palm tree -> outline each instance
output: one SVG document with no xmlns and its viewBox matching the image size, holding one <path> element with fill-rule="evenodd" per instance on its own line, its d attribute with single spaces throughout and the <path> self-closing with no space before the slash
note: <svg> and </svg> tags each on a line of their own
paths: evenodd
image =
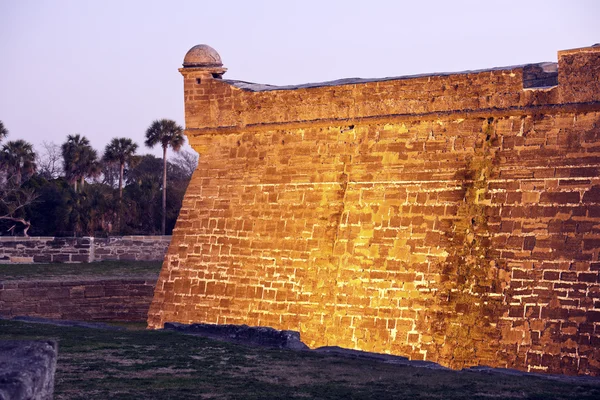
<svg viewBox="0 0 600 400">
<path fill-rule="evenodd" d="M 131 164 L 138 146 L 131 139 L 125 138 L 113 138 L 111 142 L 106 146 L 103 157 L 104 161 L 111 164 L 114 163 L 119 163 L 119 207 L 117 221 L 117 226 L 120 232 L 121 229 L 123 188 L 124 167 L 126 163 Z"/>
<path fill-rule="evenodd" d="M 123 180 L 125 164 L 131 163 L 137 149 L 138 145 L 132 142 L 132 140 L 127 138 L 113 138 L 111 142 L 106 146 L 103 157 L 103 160 L 108 163 L 119 163 L 119 199 L 122 200 L 123 184 Z"/>
<path fill-rule="evenodd" d="M 77 134 L 75 135 L 68 135 L 67 140 L 61 147 L 65 175 L 67 179 L 73 186 L 75 191 L 77 191 L 78 181 L 81 185 L 82 189 L 87 176 L 97 176 L 100 172 L 100 166 L 98 162 L 97 152 L 91 147 L 89 141 L 86 137 Z"/>
<path fill-rule="evenodd" d="M 16 186 L 20 186 L 23 173 L 25 173 L 30 176 L 35 172 L 36 167 L 36 163 L 35 161 L 36 155 L 31 144 L 23 140 L 18 140 L 14 141 L 10 141 L 3 145 L 0 154 L 0 166 L 6 171 L 8 176 L 15 175 Z"/>
<path fill-rule="evenodd" d="M 2 121 L 0 119 L 0 142 L 6 137 L 7 137 L 9 132 L 5 127 Z"/>
<path fill-rule="evenodd" d="M 162 235 L 165 235 L 166 227 L 166 183 L 167 163 L 166 159 L 167 153 L 167 148 L 171 147 L 174 151 L 178 151 L 185 142 L 185 138 L 183 135 L 183 128 L 176 123 L 175 121 L 167 119 L 163 119 L 159 120 L 155 120 L 147 130 L 145 134 L 146 138 L 145 145 L 151 148 L 160 143 L 163 149 L 163 173 L 162 196 L 162 212 L 161 231 Z"/>
<path fill-rule="evenodd" d="M 101 174 L 102 170 L 101 165 L 98 159 L 98 155 L 96 150 L 89 146 L 83 148 L 80 154 L 80 161 L 78 170 L 78 174 L 80 181 L 80 187 L 82 191 L 85 183 L 85 177 L 97 177 Z"/>
<path fill-rule="evenodd" d="M 83 148 L 89 145 L 89 140 L 81 135 L 77 134 L 75 135 L 68 135 L 66 142 L 62 144 L 61 149 L 63 160 L 63 169 L 68 182 L 73 185 L 75 191 L 77 191 L 77 186 L 79 178 L 78 173 L 78 165 L 80 158 L 80 154 Z"/>
</svg>

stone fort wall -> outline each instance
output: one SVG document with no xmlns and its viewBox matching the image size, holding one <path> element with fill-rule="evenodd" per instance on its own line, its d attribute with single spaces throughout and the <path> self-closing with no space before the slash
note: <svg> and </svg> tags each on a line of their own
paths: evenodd
<svg viewBox="0 0 600 400">
<path fill-rule="evenodd" d="M 429 360 L 454 368 L 482 365 L 555 373 L 599 375 L 600 366 L 600 46 L 559 52 L 558 64 L 538 64 L 474 72 L 376 80 L 361 80 L 279 88 L 224 80 L 208 67 L 188 66 L 180 70 L 184 77 L 187 137 L 201 157 L 186 194 L 149 313 L 149 327 L 160 328 L 165 321 L 255 325 L 300 331 L 302 340 L 312 347 L 333 345 Z"/>
</svg>

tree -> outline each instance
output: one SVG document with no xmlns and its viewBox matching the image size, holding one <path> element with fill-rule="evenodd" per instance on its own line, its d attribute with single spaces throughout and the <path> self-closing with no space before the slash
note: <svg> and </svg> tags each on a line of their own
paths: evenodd
<svg viewBox="0 0 600 400">
<path fill-rule="evenodd" d="M 196 169 L 198 165 L 198 161 L 199 157 L 197 153 L 183 150 L 180 150 L 176 155 L 174 162 L 174 164 L 178 166 L 183 172 L 186 176 L 188 180 L 191 179 L 193 173 Z"/>
<path fill-rule="evenodd" d="M 106 185 L 112 188 L 118 188 L 119 174 L 119 165 L 103 162 L 102 163 L 102 178 L 101 182 Z"/>
<path fill-rule="evenodd" d="M 148 234 L 156 234 L 160 232 L 162 216 L 161 204 L 162 160 L 150 154 L 140 156 L 136 156 L 135 166 L 129 171 L 126 178 L 127 184 L 124 190 L 124 201 L 126 205 L 123 219 L 124 223 L 122 227 L 129 234 L 137 234 L 141 232 Z"/>
<path fill-rule="evenodd" d="M 74 191 L 67 181 L 61 178 L 49 181 L 38 174 L 35 174 L 26 182 L 22 185 L 22 189 L 31 190 L 35 192 L 38 197 L 35 202 L 25 207 L 26 215 L 32 223 L 29 231 L 32 236 L 56 236 L 56 231 L 67 231 L 58 220 L 63 218 L 62 214 L 68 212 L 61 201 L 63 197 Z"/>
<path fill-rule="evenodd" d="M 8 176 L 14 176 L 16 186 L 21 186 L 23 172 L 29 176 L 30 176 L 35 172 L 36 166 L 36 155 L 31 144 L 23 140 L 18 140 L 14 141 L 10 141 L 3 145 L 0 154 L 0 166 Z"/>
<path fill-rule="evenodd" d="M 26 219 L 25 208 L 35 202 L 38 196 L 32 188 L 24 188 L 10 183 L 5 187 L 0 188 L 0 220 L 7 220 L 13 222 L 22 224 L 24 226 L 23 235 L 28 237 L 28 231 L 31 227 L 31 223 L 29 219 Z M 14 233 L 16 226 L 16 224 L 9 228 L 10 231 Z"/>
<path fill-rule="evenodd" d="M 113 138 L 111 142 L 106 146 L 103 157 L 103 160 L 108 163 L 114 163 L 119 165 L 119 198 L 121 201 L 123 194 L 123 180 L 125 165 L 131 163 L 137 149 L 138 145 L 132 142 L 132 140 L 127 138 Z"/>
<path fill-rule="evenodd" d="M 68 182 L 73 185 L 75 191 L 77 191 L 77 186 L 79 179 L 78 172 L 82 150 L 85 146 L 89 146 L 89 142 L 88 139 L 78 134 L 74 135 L 68 135 L 66 142 L 62 144 L 61 149 L 63 160 L 63 169 Z"/>
<path fill-rule="evenodd" d="M 52 142 L 43 141 L 42 146 L 43 150 L 37 161 L 37 168 L 38 166 L 37 174 L 48 180 L 52 179 L 56 179 L 63 174 L 61 163 L 62 154 L 61 156 L 61 147 Z"/>
<path fill-rule="evenodd" d="M 159 143 L 163 149 L 163 171 L 162 194 L 162 210 L 161 233 L 163 235 L 165 234 L 166 226 L 166 197 L 167 175 L 167 148 L 171 147 L 174 151 L 178 151 L 185 142 L 185 138 L 183 135 L 183 128 L 176 123 L 175 121 L 167 119 L 163 119 L 159 120 L 155 120 L 147 130 L 145 134 L 146 138 L 145 144 L 148 147 L 152 148 Z"/>
<path fill-rule="evenodd" d="M 65 175 L 67 179 L 73 186 L 77 192 L 78 182 L 80 183 L 80 188 L 83 188 L 86 177 L 93 176 L 98 176 L 101 172 L 101 168 L 98 159 L 97 152 L 91 147 L 88 139 L 83 136 L 78 134 L 74 135 L 69 135 L 66 142 L 62 144 L 61 149 Z"/>
<path fill-rule="evenodd" d="M 88 148 L 84 148 L 81 156 L 80 175 L 80 186 L 82 190 L 85 183 L 85 178 L 89 177 L 96 178 L 100 176 L 102 171 L 101 164 L 98 159 L 98 155 L 96 150 L 90 147 L 86 147 Z"/>
<path fill-rule="evenodd" d="M 25 208 L 34 203 L 38 196 L 34 189 L 22 187 L 22 179 L 24 173 L 28 178 L 36 171 L 36 155 L 31 144 L 23 140 L 5 142 L 0 151 L 0 167 L 2 171 L 3 178 L 0 186 L 0 220 L 15 223 L 8 230 L 14 233 L 18 223 L 24 225 L 23 235 L 28 237 L 28 231 L 31 227 L 31 223 L 27 217 Z M 0 120 L 0 140 L 7 136 L 8 132 Z"/>
<path fill-rule="evenodd" d="M 163 160 L 150 154 L 136 156 L 136 163 L 127 172 L 123 198 L 124 208 L 122 229 L 124 234 L 159 234 L 161 229 L 162 213 L 161 203 L 162 199 L 162 172 Z M 170 234 L 176 222 L 181 206 L 184 194 L 190 180 L 188 173 L 171 161 L 167 161 L 167 190 L 166 227 L 165 234 Z"/>
<path fill-rule="evenodd" d="M 119 164 L 119 200 L 118 209 L 117 228 L 121 230 L 122 203 L 123 195 L 123 180 L 125 164 L 131 164 L 138 146 L 130 139 L 126 138 L 113 138 L 111 142 L 106 146 L 103 158 L 104 161 L 109 164 Z"/>
<path fill-rule="evenodd" d="M 2 121 L 0 119 L 0 142 L 5 138 L 8 136 L 9 132 L 5 127 Z"/>
</svg>

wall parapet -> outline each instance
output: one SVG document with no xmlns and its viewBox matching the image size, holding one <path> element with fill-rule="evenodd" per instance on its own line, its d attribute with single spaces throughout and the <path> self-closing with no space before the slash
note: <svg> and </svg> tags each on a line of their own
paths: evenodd
<svg viewBox="0 0 600 400">
<path fill-rule="evenodd" d="M 223 79 L 197 78 L 204 72 L 191 68 L 179 69 L 184 78 L 186 133 L 193 147 L 196 136 L 252 126 L 268 125 L 273 127 L 299 123 L 304 125 L 333 119 L 351 121 L 398 115 L 448 113 L 483 110 L 525 109 L 532 106 L 545 105 L 581 104 L 600 101 L 600 46 L 558 51 L 558 63 L 545 62 L 454 73 L 438 73 L 378 79 L 348 79 L 303 85 L 277 86 Z M 543 87 L 549 90 L 523 90 Z M 284 112 L 281 104 L 287 104 Z"/>
<path fill-rule="evenodd" d="M 75 238 L 71 237 L 29 237 L 1 236 L 0 241 L 0 263 L 82 263 L 113 260 L 158 261 L 163 259 L 172 236 L 124 236 L 104 238 L 86 237 Z"/>
</svg>

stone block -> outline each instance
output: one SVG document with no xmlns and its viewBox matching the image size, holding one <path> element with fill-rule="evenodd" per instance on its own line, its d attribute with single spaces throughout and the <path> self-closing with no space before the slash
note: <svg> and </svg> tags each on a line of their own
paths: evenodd
<svg viewBox="0 0 600 400">
<path fill-rule="evenodd" d="M 46 254 L 37 254 L 33 256 L 33 262 L 36 263 L 49 263 L 52 261 L 52 257 L 50 255 Z"/>
<path fill-rule="evenodd" d="M 105 295 L 105 291 L 103 286 L 99 284 L 98 285 L 94 285 L 88 284 L 85 288 L 84 290 L 85 298 L 100 297 L 104 296 Z"/>
<path fill-rule="evenodd" d="M 13 263 L 29 263 L 33 262 L 34 258 L 33 256 L 14 256 L 10 257 L 10 262 Z"/>
<path fill-rule="evenodd" d="M 69 262 L 71 256 L 68 254 L 54 254 L 53 253 L 51 262 L 56 263 L 60 263 Z"/>
<path fill-rule="evenodd" d="M 10 289 L 5 287 L 5 288 L 1 290 L 0 291 L 0 300 L 7 302 L 17 302 L 22 301 L 24 297 L 23 290 L 24 289 Z"/>
<path fill-rule="evenodd" d="M 56 300 L 61 299 L 68 299 L 70 296 L 70 292 L 69 288 L 59 287 L 52 287 L 47 289 L 47 295 L 48 299 Z"/>
<path fill-rule="evenodd" d="M 83 254 L 75 254 L 71 255 L 71 257 L 70 261 L 73 262 L 81 262 L 85 263 L 89 262 L 89 254 L 85 253 Z"/>
<path fill-rule="evenodd" d="M 540 202 L 544 203 L 561 204 L 571 204 L 575 203 L 575 204 L 580 202 L 580 192 L 542 192 L 540 198 Z"/>
</svg>

